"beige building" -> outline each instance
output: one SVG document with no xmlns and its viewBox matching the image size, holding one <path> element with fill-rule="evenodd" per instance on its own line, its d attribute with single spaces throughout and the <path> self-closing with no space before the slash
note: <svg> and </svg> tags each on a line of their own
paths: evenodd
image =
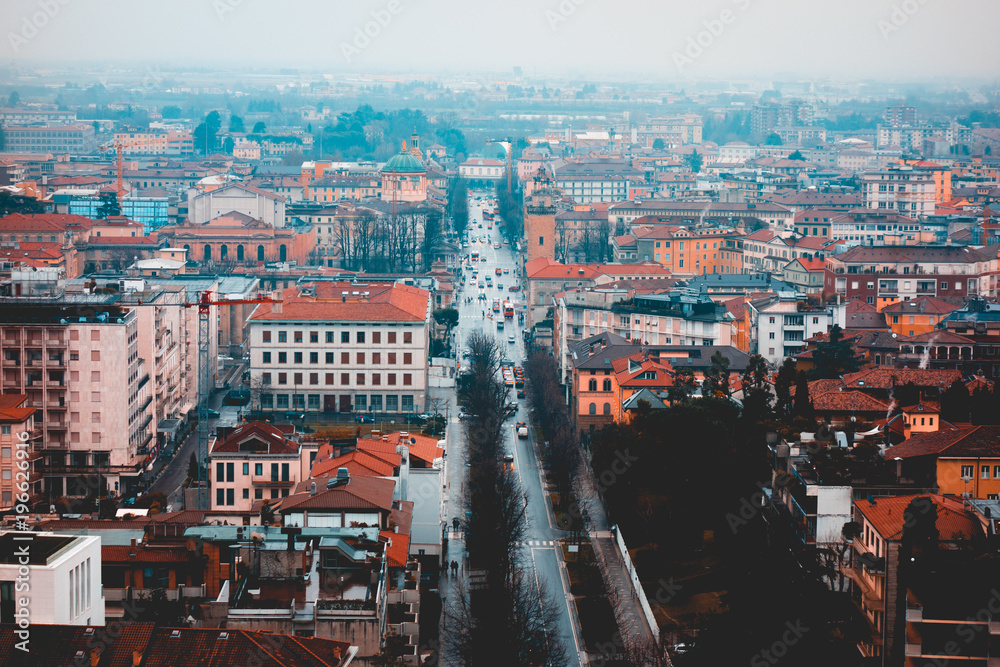
<svg viewBox="0 0 1000 667">
<path fill-rule="evenodd" d="M 24 491 L 17 485 L 27 482 L 29 486 L 29 497 L 33 499 L 39 495 L 41 488 L 41 477 L 37 467 L 39 457 L 34 447 L 36 434 L 34 419 L 35 408 L 25 407 L 27 396 L 23 394 L 3 394 L 0 398 L 0 511 L 10 511 L 14 505 L 14 499 Z M 19 461 L 27 461 L 29 468 L 23 471 L 19 465 Z"/>
<path fill-rule="evenodd" d="M 119 294 L 79 294 L 54 298 L 11 297 L 0 300 L 0 343 L 4 392 L 27 394 L 27 406 L 35 408 L 41 427 L 40 448 L 44 466 L 44 492 L 52 499 L 64 495 L 84 495 L 102 485 L 121 494 L 139 485 L 153 436 L 152 392 L 150 366 L 139 354 L 139 319 L 136 311 L 118 304 Z"/>
</svg>

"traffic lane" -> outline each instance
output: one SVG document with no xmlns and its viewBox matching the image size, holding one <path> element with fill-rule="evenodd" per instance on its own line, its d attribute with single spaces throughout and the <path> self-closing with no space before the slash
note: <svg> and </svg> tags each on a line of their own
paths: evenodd
<svg viewBox="0 0 1000 667">
<path fill-rule="evenodd" d="M 544 581 L 547 589 L 558 611 L 554 633 L 560 640 L 566 652 L 568 661 L 579 664 L 574 658 L 579 659 L 581 647 L 577 641 L 570 618 L 571 612 L 569 605 L 573 604 L 567 583 L 563 577 L 561 562 L 556 550 L 562 547 L 557 546 L 530 547 L 530 553 L 533 566 L 539 582 Z"/>
</svg>

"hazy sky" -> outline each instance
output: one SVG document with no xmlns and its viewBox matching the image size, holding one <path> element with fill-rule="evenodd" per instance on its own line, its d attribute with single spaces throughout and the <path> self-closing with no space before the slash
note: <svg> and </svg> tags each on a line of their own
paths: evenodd
<svg viewBox="0 0 1000 667">
<path fill-rule="evenodd" d="M 431 72 L 507 71 L 519 64 L 526 74 L 604 77 L 613 74 L 630 74 L 668 79 L 791 76 L 834 79 L 897 78 L 909 80 L 951 76 L 996 78 L 1000 71 L 1000 41 L 994 37 L 1000 14 L 999 0 L 547 0 L 0 0 L 0 24 L 4 29 L 1 62 L 31 64 L 54 60 L 119 60 L 127 64 L 150 63 L 164 67 L 197 63 L 229 68 L 237 65 L 301 67 L 326 71 Z"/>
</svg>

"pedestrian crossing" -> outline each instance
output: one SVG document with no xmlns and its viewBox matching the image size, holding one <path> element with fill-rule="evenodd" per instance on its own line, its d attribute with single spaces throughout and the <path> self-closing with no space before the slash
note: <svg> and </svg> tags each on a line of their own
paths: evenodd
<svg viewBox="0 0 1000 667">
<path fill-rule="evenodd" d="M 523 541 L 516 543 L 520 546 L 532 546 L 530 547 L 539 546 L 555 546 L 557 543 L 557 541 L 549 540 L 548 541 L 542 540 L 531 540 L 529 541 Z"/>
</svg>

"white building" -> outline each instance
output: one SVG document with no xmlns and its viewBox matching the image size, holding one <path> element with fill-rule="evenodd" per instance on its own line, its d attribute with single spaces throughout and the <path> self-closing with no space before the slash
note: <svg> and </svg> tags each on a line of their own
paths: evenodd
<svg viewBox="0 0 1000 667">
<path fill-rule="evenodd" d="M 496 181 L 503 177 L 506 165 L 500 160 L 484 158 L 470 158 L 459 165 L 459 173 L 461 177 L 473 182 L 482 181 Z"/>
<path fill-rule="evenodd" d="M 190 196 L 189 219 L 192 224 L 204 224 L 213 219 L 236 211 L 244 214 L 278 228 L 285 227 L 285 197 L 250 186 L 237 183 L 232 183 L 210 191 Z"/>
<path fill-rule="evenodd" d="M 921 170 L 907 165 L 895 165 L 885 170 L 861 174 L 862 188 L 865 207 L 871 209 L 893 210 L 907 216 L 932 215 L 935 211 L 935 185 L 933 172 Z"/>
<path fill-rule="evenodd" d="M 23 597 L 28 599 L 26 620 L 32 625 L 74 625 L 103 626 L 105 622 L 105 602 L 102 591 L 101 560 L 101 538 L 97 536 L 60 535 L 48 532 L 35 532 L 7 531 L 0 534 L 0 598 L 4 601 L 0 608 L 0 623 L 13 623 L 20 608 L 17 600 Z M 29 569 L 26 576 L 21 569 L 25 566 Z"/>
<path fill-rule="evenodd" d="M 843 328 L 846 323 L 846 303 L 828 306 L 809 306 L 799 294 L 781 293 L 760 299 L 749 301 L 746 305 L 750 318 L 748 330 L 750 353 L 759 353 L 771 364 L 780 365 L 786 357 L 795 356 L 806 349 L 806 340 L 814 336 L 827 333 L 835 323 Z"/>
<path fill-rule="evenodd" d="M 394 413 L 421 412 L 425 403 L 428 369 L 428 349 L 431 299 L 428 291 L 403 284 L 362 284 L 343 282 L 316 282 L 283 291 L 279 302 L 260 306 L 249 319 L 251 388 L 260 393 L 260 407 L 264 410 Z"/>
</svg>

